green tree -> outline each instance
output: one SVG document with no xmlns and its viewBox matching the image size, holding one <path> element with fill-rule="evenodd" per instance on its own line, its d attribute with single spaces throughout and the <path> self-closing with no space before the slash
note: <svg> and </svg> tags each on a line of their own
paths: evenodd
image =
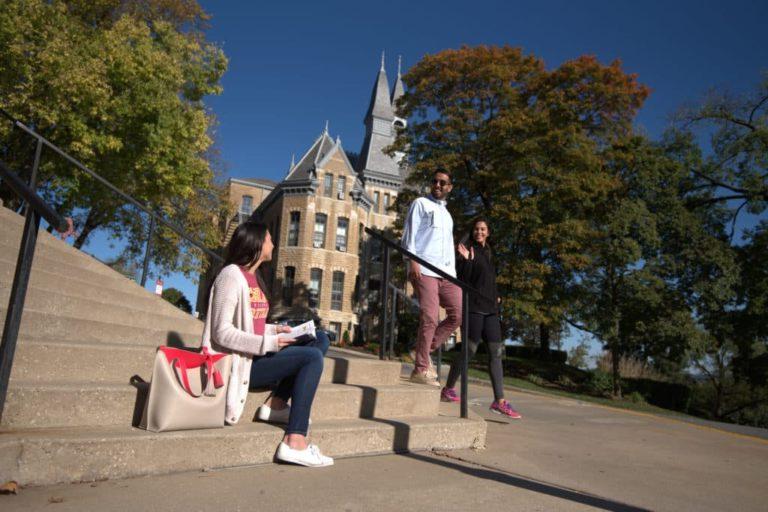
<svg viewBox="0 0 768 512">
<path fill-rule="evenodd" d="M 524 54 L 519 48 L 478 46 L 445 51 L 425 57 L 402 78 L 408 89 L 397 105 L 401 116 L 410 118 L 408 128 L 400 133 L 392 150 L 408 150 L 412 170 L 410 183 L 422 183 L 436 166 L 450 169 L 455 186 L 448 203 L 458 227 L 480 214 L 488 218 L 499 265 L 499 284 L 506 299 L 502 305 L 504 316 L 517 320 L 512 332 L 537 330 L 542 347 L 548 351 L 551 339 L 562 330 L 571 299 L 567 291 L 575 273 L 588 263 L 583 251 L 593 235 L 589 220 L 594 209 L 616 185 L 601 159 L 601 148 L 631 129 L 631 121 L 649 91 L 621 69 L 619 61 L 604 66 L 591 56 L 578 57 L 549 72 L 538 57 Z"/>
<path fill-rule="evenodd" d="M 697 331 L 684 296 L 674 284 L 675 275 L 666 267 L 677 255 L 664 245 L 665 235 L 672 225 L 688 233 L 694 232 L 700 223 L 697 217 L 688 212 L 678 190 L 686 175 L 686 169 L 666 154 L 663 147 L 652 144 L 643 137 L 633 136 L 623 141 L 616 141 L 604 152 L 607 165 L 618 184 L 592 216 L 592 228 L 596 235 L 587 249 L 589 263 L 572 286 L 576 300 L 572 310 L 574 325 L 595 335 L 611 353 L 613 396 L 621 397 L 620 360 L 625 356 L 653 362 L 657 369 L 674 374 L 684 365 L 690 339 Z"/>
<path fill-rule="evenodd" d="M 219 211 L 211 132 L 215 120 L 203 103 L 204 96 L 221 93 L 220 79 L 228 63 L 220 48 L 205 41 L 202 29 L 208 17 L 194 0 L 102 0 L 95 2 L 75 1 L 9 0 L 0 5 L 0 105 L 123 190 L 214 247 L 218 236 L 211 216 Z M 129 257 L 146 238 L 148 220 L 125 202 L 60 157 L 45 153 L 38 180 L 42 191 L 60 212 L 74 217 L 79 235 L 74 244 L 81 248 L 94 230 L 101 229 L 129 243 Z M 198 271 L 199 255 L 162 230 L 155 262 L 167 270 Z M 24 169 L 30 161 L 29 139 L 6 124 L 0 125 L 0 153 L 17 168 Z"/>
<path fill-rule="evenodd" d="M 180 290 L 170 287 L 172 288 L 167 288 L 162 291 L 162 298 L 187 313 L 192 313 L 192 307 L 190 303 Z"/>
</svg>

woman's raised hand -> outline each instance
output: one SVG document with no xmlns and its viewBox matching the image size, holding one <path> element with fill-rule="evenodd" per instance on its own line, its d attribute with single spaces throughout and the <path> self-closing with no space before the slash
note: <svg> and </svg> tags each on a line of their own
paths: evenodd
<svg viewBox="0 0 768 512">
<path fill-rule="evenodd" d="M 465 260 L 470 260 L 474 259 L 474 253 L 473 248 L 467 249 L 463 244 L 459 243 L 457 246 L 457 249 L 462 258 L 467 259 Z"/>
</svg>

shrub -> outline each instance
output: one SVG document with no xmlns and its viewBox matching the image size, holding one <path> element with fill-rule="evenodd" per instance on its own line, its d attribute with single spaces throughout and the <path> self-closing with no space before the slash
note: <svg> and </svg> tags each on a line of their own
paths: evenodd
<svg viewBox="0 0 768 512">
<path fill-rule="evenodd" d="M 591 373 L 591 377 L 587 383 L 587 388 L 590 392 L 599 396 L 610 396 L 613 389 L 612 375 L 598 368 Z"/>
</svg>

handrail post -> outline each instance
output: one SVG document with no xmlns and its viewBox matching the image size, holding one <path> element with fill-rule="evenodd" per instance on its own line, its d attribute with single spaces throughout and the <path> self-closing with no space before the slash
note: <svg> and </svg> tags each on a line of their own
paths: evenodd
<svg viewBox="0 0 768 512">
<path fill-rule="evenodd" d="M 396 293 L 392 293 L 392 312 L 390 324 L 389 339 L 389 350 L 388 359 L 391 360 L 394 358 L 393 349 L 395 341 L 395 331 L 397 312 L 397 300 L 398 298 Z"/>
<path fill-rule="evenodd" d="M 468 372 L 469 350 L 468 328 L 469 320 L 469 292 L 465 289 L 462 294 L 462 324 L 461 328 L 462 342 L 462 357 L 461 380 L 461 399 L 460 410 L 461 418 L 468 419 Z"/>
<path fill-rule="evenodd" d="M 3 334 L 0 343 L 0 422 L 1 422 L 8 390 L 10 377 L 22 316 L 36 244 L 41 217 L 31 204 L 27 203 L 23 232 L 5 320 Z M 30 187 L 33 191 L 36 186 L 36 178 L 41 156 L 42 144 L 38 139 L 33 167 L 30 178 Z"/>
<path fill-rule="evenodd" d="M 436 370 L 437 374 L 437 382 L 441 382 L 442 357 L 442 352 L 443 346 L 442 344 L 438 347 L 437 360 Z"/>
<path fill-rule="evenodd" d="M 148 271 L 149 264 L 152 248 L 152 243 L 154 235 L 155 225 L 155 217 L 152 215 L 150 215 L 150 224 L 145 249 L 145 253 L 144 257 L 142 274 L 141 279 L 141 288 L 145 287 Z"/>
<path fill-rule="evenodd" d="M 390 248 L 385 244 L 383 244 L 383 258 L 382 281 L 379 289 L 382 290 L 382 299 L 381 303 L 382 307 L 381 329 L 380 344 L 380 358 L 382 361 L 385 357 L 386 335 L 388 316 L 388 312 L 387 308 L 388 302 L 388 296 L 389 266 L 389 260 Z"/>
</svg>

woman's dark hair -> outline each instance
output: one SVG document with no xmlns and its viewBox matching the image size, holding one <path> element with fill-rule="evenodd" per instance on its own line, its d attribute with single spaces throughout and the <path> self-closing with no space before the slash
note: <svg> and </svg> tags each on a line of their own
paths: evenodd
<svg viewBox="0 0 768 512">
<path fill-rule="evenodd" d="M 249 267 L 257 261 L 261 255 L 264 242 L 268 232 L 268 228 L 265 224 L 254 221 L 246 221 L 238 226 L 234 232 L 226 248 L 224 266 L 234 264 L 243 267 Z M 256 276 L 259 286 L 269 302 L 270 294 L 265 284 L 264 274 L 265 270 L 265 265 L 260 265 L 256 272 Z"/>
</svg>

